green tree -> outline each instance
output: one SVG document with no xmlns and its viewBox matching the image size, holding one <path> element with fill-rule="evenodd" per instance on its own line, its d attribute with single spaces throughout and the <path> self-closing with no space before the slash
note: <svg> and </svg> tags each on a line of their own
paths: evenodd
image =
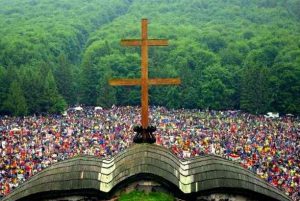
<svg viewBox="0 0 300 201">
<path fill-rule="evenodd" d="M 201 86 L 203 95 L 204 103 L 205 108 L 209 108 L 217 110 L 225 109 L 229 109 L 234 107 L 233 103 L 234 101 L 232 100 L 234 93 L 233 81 L 231 76 L 228 70 L 220 66 L 213 66 L 205 69 L 204 74 L 204 79 Z"/>
<path fill-rule="evenodd" d="M 266 67 L 262 67 L 252 66 L 251 67 L 247 67 L 242 74 L 241 81 L 241 92 L 240 105 L 241 109 L 242 109 L 251 113 L 264 113 L 270 110 L 270 106 L 272 101 L 271 99 L 269 79 L 269 71 Z"/>
<path fill-rule="evenodd" d="M 99 60 L 107 54 L 109 54 L 109 48 L 107 42 L 103 41 L 96 41 L 89 46 L 85 52 L 83 59 L 82 69 L 81 76 L 81 103 L 85 104 L 86 105 L 96 105 L 97 101 L 97 91 L 99 83 L 100 78 L 103 72 L 105 75 L 105 66 L 108 67 L 108 63 L 104 62 L 99 62 Z M 102 71 L 101 73 L 99 72 Z"/>
<path fill-rule="evenodd" d="M 197 78 L 195 78 L 195 74 L 191 68 L 190 67 L 189 68 L 187 62 L 180 70 L 180 77 L 182 81 L 182 83 L 179 87 L 180 93 L 180 99 L 177 100 L 181 102 L 183 108 L 193 108 L 195 107 L 204 108 L 203 99 L 199 98 L 202 96 L 201 87 L 201 81 L 198 77 L 202 75 L 197 75 Z"/>
<path fill-rule="evenodd" d="M 3 104 L 5 100 L 6 100 L 9 93 L 9 89 L 11 85 L 11 84 L 14 80 L 18 79 L 17 68 L 14 66 L 8 66 L 10 67 L 0 69 L 1 69 L 0 76 L 0 85 L 1 83 L 0 90 L 0 95 L 3 101 L 2 104 Z M 8 111 L 5 111 L 3 107 L 1 109 L 0 107 L 0 111 L 3 110 L 1 111 L 5 113 Z M 1 106 L 1 102 L 0 104 Z"/>
<path fill-rule="evenodd" d="M 150 104 L 168 105 L 168 107 L 231 108 L 240 109 L 240 105 L 247 110 L 261 112 L 268 109 L 286 113 L 287 112 L 299 113 L 299 62 L 297 58 L 300 45 L 299 0 L 263 0 L 207 1 L 203 0 L 157 1 L 90 0 L 86 1 L 75 0 L 71 2 L 67 0 L 19 1 L 7 1 L 0 1 L 0 64 L 3 68 L 0 72 L 0 108 L 7 98 L 11 84 L 15 79 L 19 82 L 27 103 L 29 114 L 47 112 L 50 108 L 44 89 L 45 82 L 49 69 L 54 73 L 54 78 L 58 93 L 70 104 L 79 102 L 89 105 L 131 104 L 139 104 L 140 87 L 111 87 L 107 85 L 107 79 L 112 77 L 121 78 L 139 78 L 140 59 L 139 48 L 124 48 L 119 45 L 120 38 L 140 38 L 139 19 L 150 15 L 149 38 L 169 38 L 169 46 L 162 48 L 149 48 L 149 77 L 181 77 L 183 83 L 178 87 L 150 87 Z M 256 76 L 260 76 L 260 86 L 255 82 Z M 263 94 L 259 99 L 255 91 Z M 224 71 L 226 76 L 222 77 Z"/>
<path fill-rule="evenodd" d="M 272 69 L 272 81 L 273 85 L 274 97 L 273 107 L 278 111 L 283 113 L 287 113 L 300 114 L 300 58 L 300 50 L 293 50 L 289 51 L 283 50 L 279 57 L 277 57 L 275 64 Z"/>
<path fill-rule="evenodd" d="M 71 64 L 67 61 L 66 56 L 63 54 L 61 54 L 58 58 L 58 65 L 55 71 L 56 84 L 57 84 L 58 91 L 66 101 L 68 104 L 73 105 L 78 102 L 76 95 L 76 88 L 74 82 L 74 75 L 73 73 Z"/>
<path fill-rule="evenodd" d="M 5 82 L 6 70 L 4 67 L 0 66 L 0 113 L 1 111 L 2 105 L 5 99 L 6 99 L 7 93 L 6 86 Z"/>
<path fill-rule="evenodd" d="M 19 83 L 16 80 L 11 83 L 7 97 L 3 104 L 3 109 L 8 112 L 8 113 L 13 115 L 16 116 L 26 115 L 28 113 L 28 109 L 26 101 L 22 90 Z"/>
<path fill-rule="evenodd" d="M 50 69 L 45 79 L 43 91 L 42 102 L 42 107 L 44 112 L 55 113 L 60 113 L 64 111 L 66 109 L 67 105 L 65 101 L 61 95 L 58 92 L 54 78 L 53 74 L 51 70 Z"/>
<path fill-rule="evenodd" d="M 207 46 L 210 50 L 214 52 L 218 52 L 219 51 L 227 46 L 227 44 L 224 38 L 219 33 L 215 32 L 211 32 L 203 36 L 202 40 Z"/>
<path fill-rule="evenodd" d="M 235 46 L 231 46 L 231 47 L 224 49 L 220 51 L 221 60 L 221 64 L 224 66 L 231 66 L 229 65 L 241 66 L 242 64 L 243 59 L 243 55 L 239 52 Z"/>
<path fill-rule="evenodd" d="M 42 75 L 40 71 L 39 67 L 33 66 L 28 66 L 30 67 L 25 67 L 19 70 L 20 83 L 25 97 L 28 104 L 28 110 L 30 114 L 39 113 L 43 111 L 42 104 L 43 91 L 44 79 L 45 75 Z"/>
<path fill-rule="evenodd" d="M 98 94 L 97 101 L 97 105 L 107 108 L 113 106 L 111 105 L 116 104 L 116 93 L 115 88 L 109 85 L 109 78 L 112 78 L 111 73 L 107 72 L 103 73 L 100 80 L 99 78 L 99 84 L 97 90 Z"/>
</svg>

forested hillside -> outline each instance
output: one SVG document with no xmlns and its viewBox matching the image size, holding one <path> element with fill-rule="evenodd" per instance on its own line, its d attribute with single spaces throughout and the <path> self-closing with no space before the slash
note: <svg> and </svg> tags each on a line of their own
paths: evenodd
<svg viewBox="0 0 300 201">
<path fill-rule="evenodd" d="M 300 0 L 158 0 L 154 1 L 144 0 L 59 0 L 0 0 L 0 109 L 2 114 L 20 115 L 47 112 L 53 113 L 64 110 L 67 105 L 82 104 L 108 107 L 113 104 L 122 105 L 139 105 L 139 87 L 109 87 L 108 78 L 139 77 L 140 55 L 139 48 L 120 47 L 120 38 L 140 38 L 140 19 L 149 18 L 149 38 L 169 38 L 169 47 L 150 47 L 149 68 L 151 77 L 179 77 L 183 80 L 181 86 L 151 87 L 150 104 L 163 105 L 172 108 L 207 108 L 219 110 L 232 109 L 240 109 L 253 113 L 263 113 L 267 111 L 300 114 Z"/>
</svg>

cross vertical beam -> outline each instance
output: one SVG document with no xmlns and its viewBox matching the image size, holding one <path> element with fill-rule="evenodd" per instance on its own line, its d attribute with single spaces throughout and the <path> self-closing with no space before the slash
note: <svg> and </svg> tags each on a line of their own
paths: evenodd
<svg viewBox="0 0 300 201">
<path fill-rule="evenodd" d="M 141 89 L 141 95 L 142 115 L 142 121 L 141 119 L 142 127 L 147 129 L 149 120 L 148 117 L 149 116 L 148 105 L 149 100 L 148 93 L 148 33 L 147 26 L 148 24 L 147 19 L 142 19 L 142 38 L 141 55 L 142 59 L 141 60 L 141 74 L 142 78 Z"/>
<path fill-rule="evenodd" d="M 159 85 L 176 84 L 180 84 L 180 79 L 176 78 L 164 78 L 166 79 L 157 78 L 149 79 L 148 74 L 148 46 L 164 46 L 168 45 L 168 41 L 164 39 L 148 39 L 148 19 L 142 19 L 141 24 L 141 39 L 125 39 L 121 40 L 121 44 L 125 46 L 141 46 L 141 79 L 112 79 L 109 81 L 110 85 L 115 86 L 126 86 L 141 85 L 141 106 L 142 104 L 141 113 L 141 127 L 137 127 L 135 130 L 137 134 L 134 139 L 135 142 L 140 143 L 140 142 L 153 143 L 155 142 L 155 137 L 151 134 L 155 131 L 155 127 L 149 127 L 149 108 L 148 104 L 149 100 L 148 91 L 149 85 Z"/>
</svg>

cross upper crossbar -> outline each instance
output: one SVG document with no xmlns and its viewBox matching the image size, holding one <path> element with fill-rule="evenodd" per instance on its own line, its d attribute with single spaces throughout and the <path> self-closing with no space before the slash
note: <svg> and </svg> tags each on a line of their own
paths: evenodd
<svg viewBox="0 0 300 201">
<path fill-rule="evenodd" d="M 128 86 L 141 85 L 141 93 L 142 117 L 141 121 L 143 130 L 148 127 L 148 118 L 149 114 L 148 107 L 148 89 L 149 85 L 172 85 L 181 83 L 180 79 L 176 78 L 156 78 L 148 79 L 148 46 L 168 46 L 168 40 L 164 39 L 148 39 L 148 31 L 147 33 L 148 26 L 147 28 L 148 23 L 147 19 L 142 19 L 141 26 L 142 30 L 141 35 L 141 39 L 125 39 L 121 40 L 121 45 L 126 46 L 141 46 L 141 79 L 111 79 L 109 82 L 110 85 L 115 86 Z"/>
<path fill-rule="evenodd" d="M 125 39 L 121 40 L 121 45 L 126 46 L 141 46 L 142 44 L 142 40 L 138 39 Z M 148 39 L 148 44 L 146 45 L 151 46 L 168 46 L 168 40 L 166 39 Z"/>
</svg>

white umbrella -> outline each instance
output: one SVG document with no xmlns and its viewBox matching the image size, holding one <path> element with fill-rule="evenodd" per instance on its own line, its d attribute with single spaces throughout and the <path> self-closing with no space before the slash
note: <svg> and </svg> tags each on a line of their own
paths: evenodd
<svg viewBox="0 0 300 201">
<path fill-rule="evenodd" d="M 97 106 L 93 109 L 96 110 L 102 110 L 103 108 L 99 106 Z"/>
<path fill-rule="evenodd" d="M 83 110 L 84 109 L 80 106 L 78 106 L 74 108 L 74 110 L 79 111 Z"/>
</svg>

